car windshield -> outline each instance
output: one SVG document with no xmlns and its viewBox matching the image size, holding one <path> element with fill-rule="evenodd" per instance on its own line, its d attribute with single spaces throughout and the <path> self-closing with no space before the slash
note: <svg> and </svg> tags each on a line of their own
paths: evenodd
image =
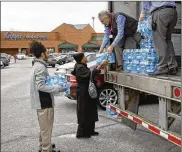
<svg viewBox="0 0 182 152">
<path fill-rule="evenodd" d="M 1 59 L 8 59 L 6 57 L 2 57 L 1 55 Z"/>
</svg>

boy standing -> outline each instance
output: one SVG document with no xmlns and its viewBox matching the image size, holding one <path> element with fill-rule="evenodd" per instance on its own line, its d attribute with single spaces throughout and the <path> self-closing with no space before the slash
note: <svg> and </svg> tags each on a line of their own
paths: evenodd
<svg viewBox="0 0 182 152">
<path fill-rule="evenodd" d="M 65 91 L 65 88 L 60 87 L 56 86 L 48 86 L 45 84 L 45 80 L 48 75 L 47 64 L 43 61 L 48 58 L 48 54 L 46 49 L 42 43 L 36 41 L 32 41 L 30 44 L 30 52 L 36 57 L 34 66 L 33 67 L 33 71 L 31 76 L 30 89 L 31 106 L 32 108 L 37 110 L 37 114 L 40 128 L 40 135 L 39 137 L 40 147 L 39 151 L 44 152 L 56 152 L 53 148 L 51 141 L 52 132 L 54 117 L 54 98 L 53 94 L 54 94 Z"/>
</svg>

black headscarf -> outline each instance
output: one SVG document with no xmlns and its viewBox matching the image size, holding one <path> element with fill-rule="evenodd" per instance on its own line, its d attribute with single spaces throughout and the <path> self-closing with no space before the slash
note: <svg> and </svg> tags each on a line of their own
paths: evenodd
<svg viewBox="0 0 182 152">
<path fill-rule="evenodd" d="M 77 63 L 81 63 L 82 58 L 83 60 L 84 54 L 85 53 L 77 53 L 73 55 L 73 57 Z"/>
</svg>

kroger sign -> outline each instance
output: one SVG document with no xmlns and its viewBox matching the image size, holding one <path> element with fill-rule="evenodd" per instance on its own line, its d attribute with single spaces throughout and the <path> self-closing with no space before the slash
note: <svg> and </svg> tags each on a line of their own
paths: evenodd
<svg viewBox="0 0 182 152">
<path fill-rule="evenodd" d="M 4 33 L 4 39 L 20 40 L 21 39 L 34 39 L 47 40 L 47 36 L 33 35 L 30 36 L 26 35 L 22 36 L 22 35 L 11 34 L 13 33 L 7 32 L 9 33 Z"/>
</svg>

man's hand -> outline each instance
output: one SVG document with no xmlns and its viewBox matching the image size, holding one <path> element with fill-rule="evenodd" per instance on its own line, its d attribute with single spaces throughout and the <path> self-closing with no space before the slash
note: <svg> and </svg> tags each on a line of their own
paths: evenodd
<svg viewBox="0 0 182 152">
<path fill-rule="evenodd" d="M 104 49 L 105 48 L 100 48 L 99 53 L 102 53 Z"/>
<path fill-rule="evenodd" d="M 144 20 L 145 16 L 145 14 L 143 13 L 141 13 L 139 18 L 139 22 L 140 21 Z"/>
<path fill-rule="evenodd" d="M 107 51 L 108 53 L 112 53 L 114 47 L 112 45 L 108 47 Z"/>
</svg>

